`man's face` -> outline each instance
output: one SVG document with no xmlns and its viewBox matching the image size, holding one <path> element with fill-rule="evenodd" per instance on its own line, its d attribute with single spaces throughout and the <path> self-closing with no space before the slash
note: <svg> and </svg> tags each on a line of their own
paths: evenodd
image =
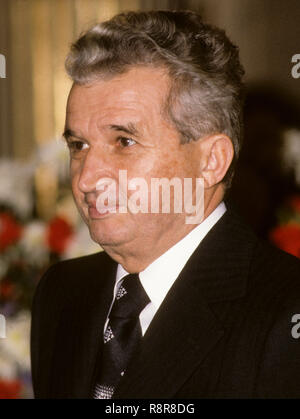
<svg viewBox="0 0 300 419">
<path fill-rule="evenodd" d="M 163 115 L 162 107 L 169 91 L 169 79 L 163 70 L 144 67 L 138 67 L 108 80 L 101 80 L 89 85 L 74 85 L 69 96 L 66 119 L 66 136 L 70 149 L 72 190 L 78 208 L 90 231 L 91 237 L 106 250 L 112 249 L 119 252 L 154 246 L 168 247 L 168 242 L 172 243 L 175 236 L 184 236 L 189 228 L 185 225 L 185 214 L 132 213 L 129 209 L 126 213 L 117 212 L 100 214 L 97 210 L 96 203 L 100 193 L 96 185 L 104 178 L 111 178 L 119 188 L 119 170 L 127 170 L 128 183 L 132 178 L 139 177 L 145 179 L 150 188 L 151 178 L 196 178 L 199 167 L 199 156 L 195 154 L 194 142 L 182 145 L 177 131 Z M 128 191 L 129 198 L 135 191 Z"/>
</svg>

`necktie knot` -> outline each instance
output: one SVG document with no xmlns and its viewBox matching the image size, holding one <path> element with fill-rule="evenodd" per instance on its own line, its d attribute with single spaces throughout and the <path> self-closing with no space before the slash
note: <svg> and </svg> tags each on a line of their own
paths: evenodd
<svg viewBox="0 0 300 419">
<path fill-rule="evenodd" d="M 120 286 L 115 299 L 109 318 L 134 318 L 138 317 L 140 313 L 150 301 L 150 300 L 143 287 L 140 281 L 138 274 L 128 274 L 123 280 Z"/>
</svg>

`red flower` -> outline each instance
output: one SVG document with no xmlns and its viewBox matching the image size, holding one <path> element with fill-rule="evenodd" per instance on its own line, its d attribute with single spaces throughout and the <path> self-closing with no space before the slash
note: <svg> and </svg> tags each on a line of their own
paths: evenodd
<svg viewBox="0 0 300 419">
<path fill-rule="evenodd" d="M 0 399 L 18 399 L 20 396 L 21 387 L 21 383 L 17 380 L 9 380 L 11 381 L 5 380 L 0 380 Z"/>
<path fill-rule="evenodd" d="M 285 225 L 277 227 L 273 229 L 270 233 L 270 238 L 273 243 L 278 247 L 283 250 L 295 256 L 300 258 L 300 226 L 296 224 L 290 224 Z"/>
<path fill-rule="evenodd" d="M 0 282 L 0 296 L 4 298 L 4 299 L 8 299 L 13 296 L 15 288 L 14 284 L 6 280 L 4 280 Z"/>
<path fill-rule="evenodd" d="M 20 239 L 22 231 L 22 227 L 21 226 L 16 220 L 14 217 L 7 213 L 0 213 L 0 251 L 4 250 L 9 246 L 15 243 Z"/>
<path fill-rule="evenodd" d="M 48 230 L 46 234 L 46 238 L 48 245 L 52 252 L 60 254 L 64 252 L 73 233 L 72 226 L 64 219 L 60 217 L 56 217 L 49 223 Z"/>
</svg>

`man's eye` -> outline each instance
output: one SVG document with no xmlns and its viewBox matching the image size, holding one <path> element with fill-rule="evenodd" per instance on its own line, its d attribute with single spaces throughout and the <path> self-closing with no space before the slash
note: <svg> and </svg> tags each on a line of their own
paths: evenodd
<svg viewBox="0 0 300 419">
<path fill-rule="evenodd" d="M 68 146 L 71 152 L 77 152 L 81 151 L 89 146 L 85 143 L 81 141 L 77 140 L 78 141 L 70 141 L 68 142 Z"/>
<path fill-rule="evenodd" d="M 130 138 L 126 137 L 118 137 L 117 141 L 119 142 L 120 146 L 126 148 L 124 147 L 129 147 L 137 143 L 136 142 L 136 141 Z"/>
</svg>

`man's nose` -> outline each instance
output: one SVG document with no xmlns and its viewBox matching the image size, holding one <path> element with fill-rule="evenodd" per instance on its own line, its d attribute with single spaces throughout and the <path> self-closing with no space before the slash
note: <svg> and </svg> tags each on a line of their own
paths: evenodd
<svg viewBox="0 0 300 419">
<path fill-rule="evenodd" d="M 78 186 L 82 193 L 86 193 L 96 191 L 96 187 L 97 183 L 101 178 L 106 177 L 110 177 L 111 168 L 107 165 L 107 160 L 104 156 L 100 156 L 95 152 L 89 151 L 85 157 L 84 161 L 82 163 L 80 174 L 78 182 Z"/>
</svg>

